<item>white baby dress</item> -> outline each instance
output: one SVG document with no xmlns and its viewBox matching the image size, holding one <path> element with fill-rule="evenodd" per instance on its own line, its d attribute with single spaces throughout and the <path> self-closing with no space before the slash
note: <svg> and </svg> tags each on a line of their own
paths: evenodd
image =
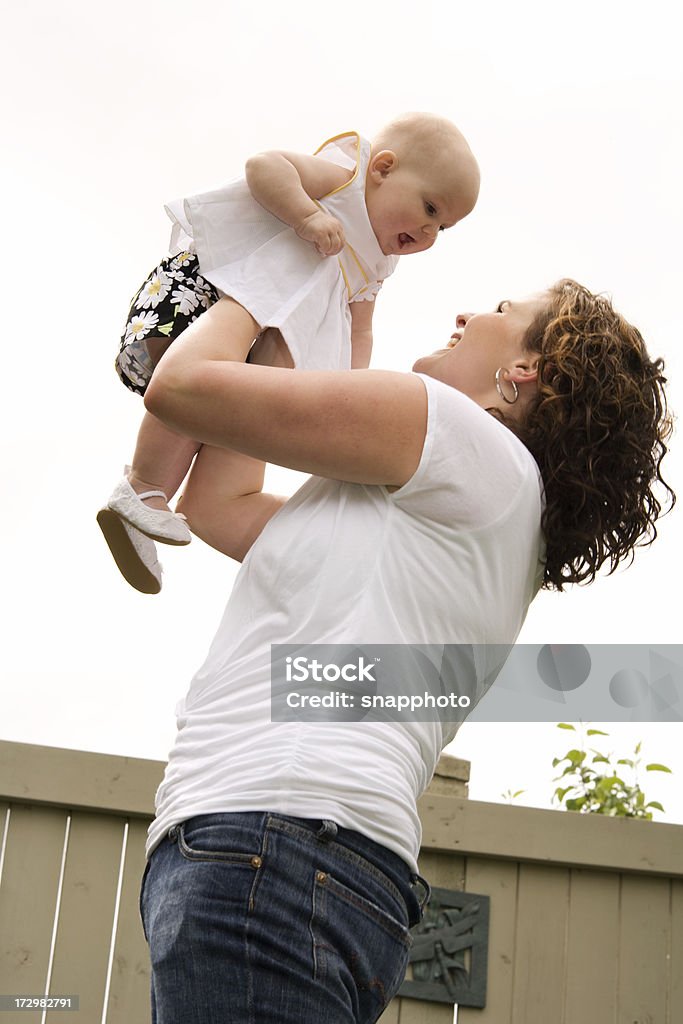
<svg viewBox="0 0 683 1024">
<path fill-rule="evenodd" d="M 355 171 L 349 182 L 320 200 L 319 205 L 342 222 L 346 243 L 339 256 L 319 257 L 312 244 L 299 239 L 294 231 L 255 202 L 244 179 L 237 179 L 220 189 L 169 203 L 165 208 L 174 223 L 171 239 L 171 255 L 185 250 L 197 253 L 201 274 L 223 294 L 233 298 L 249 311 L 261 327 L 279 327 L 297 368 L 325 370 L 351 368 L 351 321 L 348 302 L 373 299 L 387 276 L 394 271 L 399 257 L 383 255 L 367 215 L 364 192 L 371 144 L 354 132 L 335 136 L 315 152 L 331 162 Z"/>
</svg>

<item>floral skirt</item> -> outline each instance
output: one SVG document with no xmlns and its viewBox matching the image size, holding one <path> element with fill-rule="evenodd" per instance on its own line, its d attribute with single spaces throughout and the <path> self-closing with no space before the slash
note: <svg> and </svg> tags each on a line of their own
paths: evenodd
<svg viewBox="0 0 683 1024">
<path fill-rule="evenodd" d="M 174 256 L 165 258 L 152 271 L 132 300 L 115 367 L 120 378 L 126 387 L 140 395 L 144 394 L 164 346 L 157 346 L 154 352 L 149 351 L 146 339 L 166 339 L 169 344 L 220 297 L 218 290 L 201 276 L 196 253 L 182 252 Z"/>
</svg>

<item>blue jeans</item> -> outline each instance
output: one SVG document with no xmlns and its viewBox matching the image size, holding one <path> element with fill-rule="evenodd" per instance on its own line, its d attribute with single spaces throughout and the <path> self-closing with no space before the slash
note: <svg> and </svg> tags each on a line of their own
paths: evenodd
<svg viewBox="0 0 683 1024">
<path fill-rule="evenodd" d="M 360 834 L 329 821 L 302 819 L 265 812 L 203 814 L 173 827 L 152 854 L 143 877 L 140 908 L 152 965 L 152 1024 L 369 1024 L 377 1020 L 402 983 L 412 940 L 408 929 L 419 921 L 430 889 L 398 856 Z"/>
</svg>

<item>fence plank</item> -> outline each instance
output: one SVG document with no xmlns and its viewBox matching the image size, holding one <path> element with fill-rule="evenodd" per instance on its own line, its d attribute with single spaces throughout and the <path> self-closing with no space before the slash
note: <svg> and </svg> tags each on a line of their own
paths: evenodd
<svg viewBox="0 0 683 1024">
<path fill-rule="evenodd" d="M 619 941 L 619 1021 L 626 1021 L 630 1024 L 648 1024 L 665 1020 L 669 974 L 668 956 L 670 936 L 670 883 L 665 879 L 623 876 L 621 888 L 621 915 Z"/>
<path fill-rule="evenodd" d="M 583 1024 L 591 1019 L 603 1024 L 617 1024 L 617 1011 L 615 995 L 617 983 L 617 959 L 615 955 L 619 939 L 619 877 L 605 872 L 574 870 L 570 876 L 570 891 L 567 959 L 567 982 L 565 1024 Z"/>
<path fill-rule="evenodd" d="M 106 1020 L 107 1024 L 146 1024 L 150 1019 L 150 967 L 149 954 L 139 914 L 139 890 L 145 863 L 145 843 L 147 832 L 147 822 L 134 818 L 129 823 L 118 923 Z"/>
<path fill-rule="evenodd" d="M 9 802 L 0 798 L 0 886 L 2 883 L 2 871 L 3 849 L 5 838 L 5 832 L 8 825 L 8 814 L 10 806 Z"/>
<path fill-rule="evenodd" d="M 399 1024 L 399 1015 L 401 999 L 397 998 L 393 999 L 378 1020 L 378 1024 Z"/>
<path fill-rule="evenodd" d="M 465 885 L 465 857 L 431 850 L 421 850 L 418 861 L 418 868 L 422 876 L 433 886 L 457 890 L 463 890 Z"/>
<path fill-rule="evenodd" d="M 400 1002 L 399 1024 L 452 1024 L 454 1015 L 454 1009 L 452 1004 L 436 1003 L 430 1003 L 422 1001 L 402 998 Z"/>
<path fill-rule="evenodd" d="M 672 881 L 671 896 L 672 923 L 671 944 L 671 958 L 669 967 L 670 985 L 670 1006 L 666 1024 L 676 1024 L 683 1019 L 683 881 Z"/>
<path fill-rule="evenodd" d="M 149 817 L 154 813 L 154 794 L 163 776 L 164 762 L 60 748 L 0 741 L 0 795 L 21 802 L 55 804 L 68 806 L 74 809 L 103 810 L 122 814 Z"/>
<path fill-rule="evenodd" d="M 52 992 L 79 995 L 81 1019 L 94 1023 L 101 1020 L 103 1007 L 123 837 L 123 819 L 76 811 L 72 817 L 67 853 L 53 968 Z M 52 1011 L 47 1014 L 48 1024 L 64 1024 L 63 1013 Z"/>
<path fill-rule="evenodd" d="M 683 875 L 683 828 L 679 825 L 589 814 L 577 815 L 558 810 L 545 810 L 444 797 L 426 792 L 417 803 L 423 826 L 422 848 L 437 849 L 457 853 L 524 861 L 676 877 Z"/>
<path fill-rule="evenodd" d="M 563 1020 L 564 990 L 565 942 L 568 908 L 569 873 L 566 869 L 522 864 L 519 872 L 517 930 L 513 990 L 512 1024 L 546 1024 Z"/>
<path fill-rule="evenodd" d="M 423 850 L 420 855 L 418 865 L 420 873 L 432 886 L 460 890 L 464 889 L 465 871 L 465 857 L 453 856 L 431 850 Z M 399 1024 L 452 1024 L 454 1012 L 452 1003 L 431 1003 L 401 997 L 398 1018 Z M 407 977 L 411 976 L 409 967 Z"/>
<path fill-rule="evenodd" d="M 466 891 L 489 895 L 491 900 L 486 1007 L 482 1009 L 458 1007 L 458 1024 L 510 1024 L 512 1009 L 513 969 L 515 955 L 518 871 L 518 864 L 479 859 L 470 857 L 466 863 Z"/>
<path fill-rule="evenodd" d="M 11 805 L 10 817 L 0 893 L 0 991 L 5 994 L 43 995 L 45 991 L 67 818 L 67 811 L 33 806 Z M 41 1017 L 27 1011 L 21 1014 L 26 1024 Z"/>
</svg>

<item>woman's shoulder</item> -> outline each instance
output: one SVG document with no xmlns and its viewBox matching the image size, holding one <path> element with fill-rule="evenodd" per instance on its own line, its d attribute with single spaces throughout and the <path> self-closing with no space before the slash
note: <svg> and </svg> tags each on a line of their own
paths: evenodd
<svg viewBox="0 0 683 1024">
<path fill-rule="evenodd" d="M 423 374 L 418 374 L 427 391 L 428 421 L 422 460 L 413 484 L 441 487 L 456 493 L 465 491 L 469 494 L 468 505 L 480 491 L 489 505 L 495 496 L 495 505 L 511 501 L 521 489 L 538 496 L 541 485 L 538 467 L 531 453 L 513 432 L 490 413 L 456 388 Z"/>
</svg>

